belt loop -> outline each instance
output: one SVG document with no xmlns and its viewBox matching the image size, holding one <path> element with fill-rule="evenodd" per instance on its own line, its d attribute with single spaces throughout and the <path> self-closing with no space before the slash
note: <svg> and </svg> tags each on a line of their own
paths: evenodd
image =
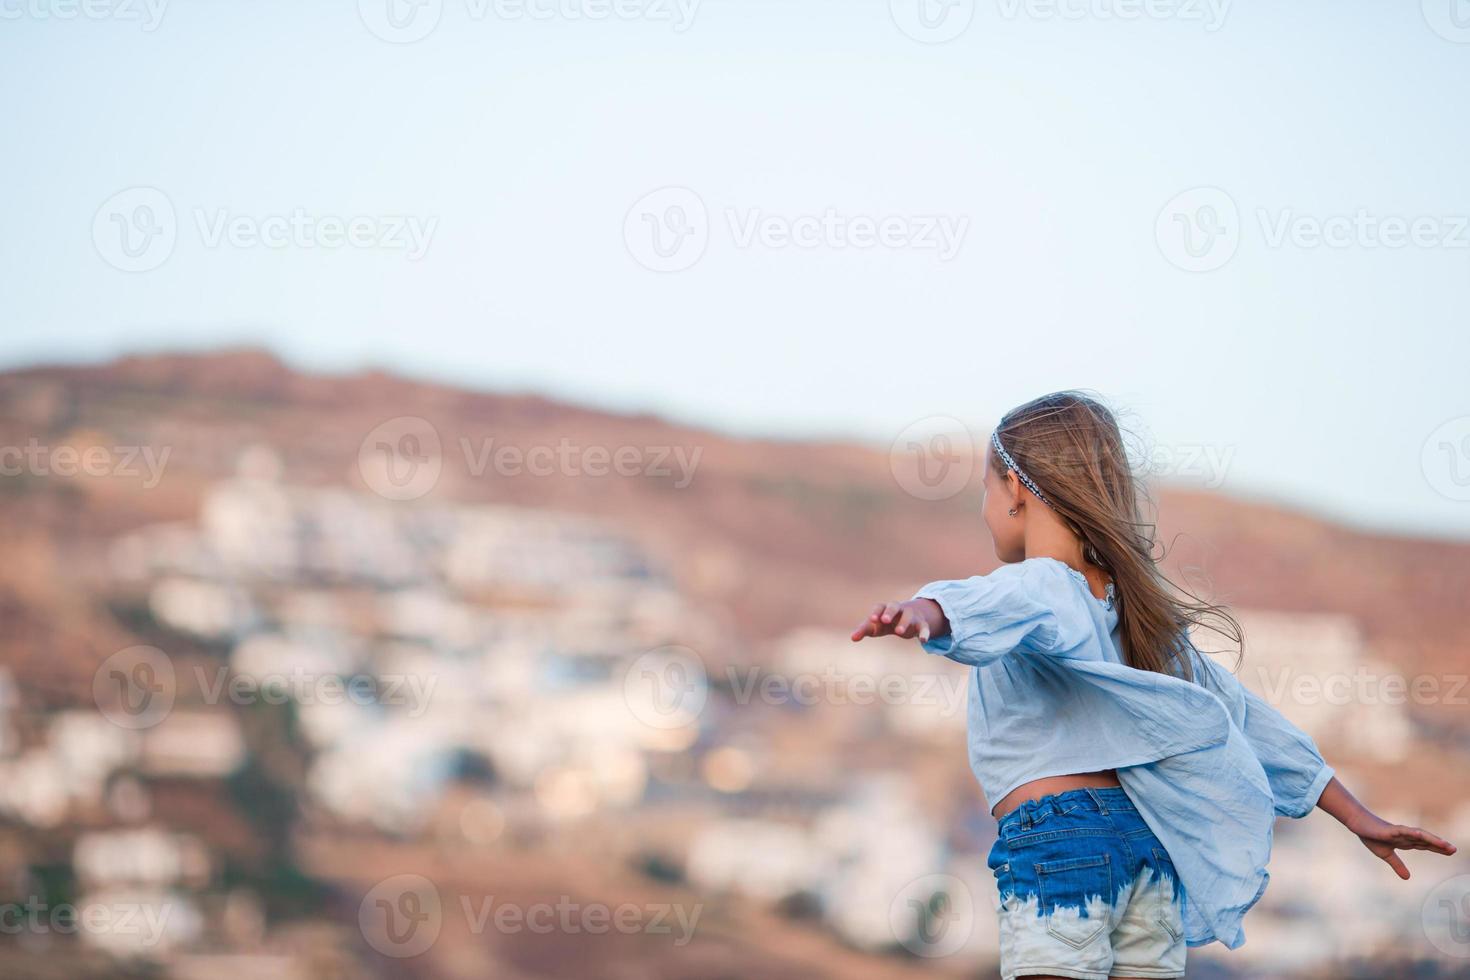
<svg viewBox="0 0 1470 980">
<path fill-rule="evenodd" d="M 1105 803 L 1101 795 L 1093 788 L 1089 787 L 1085 790 L 1091 798 L 1101 814 L 1106 814 L 1109 812 Z"/>
<path fill-rule="evenodd" d="M 1022 831 L 1031 829 L 1031 813 L 1023 802 L 1020 814 L 1020 822 Z"/>
</svg>

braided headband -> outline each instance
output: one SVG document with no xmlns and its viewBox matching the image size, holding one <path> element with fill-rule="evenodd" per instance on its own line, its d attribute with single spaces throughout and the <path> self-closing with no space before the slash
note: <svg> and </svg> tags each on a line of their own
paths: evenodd
<svg viewBox="0 0 1470 980">
<path fill-rule="evenodd" d="M 993 431 L 991 441 L 998 454 L 1009 470 L 1015 473 L 1019 481 L 1046 506 L 1053 507 L 1030 477 L 1019 467 L 1015 461 L 1002 445 L 997 431 Z"/>
</svg>

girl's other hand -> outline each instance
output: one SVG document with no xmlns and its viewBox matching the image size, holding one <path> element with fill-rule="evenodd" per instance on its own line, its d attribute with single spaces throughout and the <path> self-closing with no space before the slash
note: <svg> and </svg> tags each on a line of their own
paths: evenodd
<svg viewBox="0 0 1470 980">
<path fill-rule="evenodd" d="M 892 602 L 876 605 L 867 618 L 851 635 L 851 641 L 857 642 L 864 638 L 891 635 L 903 638 L 918 638 L 924 641 L 945 635 L 948 631 L 949 624 L 939 604 L 930 599 L 912 599 L 901 602 Z"/>
<path fill-rule="evenodd" d="M 1397 850 L 1426 850 L 1445 855 L 1453 855 L 1457 849 L 1454 845 L 1435 835 L 1420 828 L 1391 824 L 1370 813 L 1363 825 L 1350 828 L 1371 852 L 1389 865 L 1401 879 L 1409 880 L 1410 872 L 1398 854 Z"/>
</svg>

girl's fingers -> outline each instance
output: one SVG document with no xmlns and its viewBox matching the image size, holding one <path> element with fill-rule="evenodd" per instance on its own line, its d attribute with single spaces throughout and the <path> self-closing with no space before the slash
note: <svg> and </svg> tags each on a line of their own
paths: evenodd
<svg viewBox="0 0 1470 980">
<path fill-rule="evenodd" d="M 1411 876 L 1407 867 L 1399 856 L 1396 851 L 1390 850 L 1383 858 L 1401 879 L 1405 880 L 1409 880 Z"/>
<path fill-rule="evenodd" d="M 851 638 L 853 642 L 857 642 L 866 637 L 877 637 L 883 635 L 890 630 L 887 614 L 890 610 L 898 608 L 892 603 L 881 603 L 874 606 L 866 620 L 852 633 Z"/>
<path fill-rule="evenodd" d="M 911 609 L 903 607 L 894 628 L 894 634 L 902 638 L 909 638 L 913 636 L 915 631 L 915 626 L 913 613 Z"/>
<path fill-rule="evenodd" d="M 1447 841 L 1431 833 L 1420 828 L 1401 827 L 1401 836 L 1404 841 L 1400 846 L 1408 848 L 1428 850 L 1447 855 L 1455 853 L 1456 847 Z"/>
<path fill-rule="evenodd" d="M 920 613 L 900 602 L 888 602 L 874 606 L 866 621 L 851 633 L 852 642 L 856 642 L 867 637 L 876 637 L 890 634 L 905 638 L 918 637 L 928 640 L 928 625 Z"/>
<path fill-rule="evenodd" d="M 1372 840 L 1385 846 L 1401 849 L 1413 849 L 1430 850 L 1445 854 L 1453 854 L 1458 850 L 1455 846 L 1442 838 L 1421 828 L 1404 825 L 1386 824 L 1364 840 Z"/>
</svg>

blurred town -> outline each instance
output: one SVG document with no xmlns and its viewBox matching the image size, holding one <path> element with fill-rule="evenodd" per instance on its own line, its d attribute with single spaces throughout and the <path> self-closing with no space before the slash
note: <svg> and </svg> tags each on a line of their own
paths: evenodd
<svg viewBox="0 0 1470 980">
<path fill-rule="evenodd" d="M 896 641 L 851 646 L 845 632 L 873 600 L 906 595 L 921 581 L 993 568 L 974 509 L 919 501 L 895 485 L 886 453 L 845 447 L 768 446 L 524 400 L 474 396 L 371 376 L 311 379 L 254 352 L 13 373 L 0 378 L 0 443 L 51 447 L 53 471 L 0 475 L 4 673 L 0 709 L 0 976 L 272 977 L 879 977 L 996 975 L 995 889 L 984 861 L 995 831 L 964 760 L 965 669 Z M 1470 584 L 1470 545 L 1377 538 L 1207 493 L 1163 494 L 1160 510 L 1207 544 L 1206 568 L 1247 629 L 1240 677 L 1315 737 L 1344 779 L 1385 815 L 1470 841 L 1470 664 L 1456 614 Z M 1323 815 L 1278 824 L 1269 892 L 1247 921 L 1244 949 L 1194 951 L 1192 977 L 1470 977 L 1466 912 L 1436 897 L 1470 860 L 1415 861 L 1404 883 Z M 686 447 L 698 471 L 631 466 L 624 476 L 475 474 L 458 450 L 465 432 L 489 433 L 506 444 L 653 448 Z M 434 420 L 436 482 L 409 500 L 367 436 L 394 417 Z M 54 446 L 170 450 L 156 486 L 125 471 L 64 476 Z M 1434 608 L 1376 609 L 1411 594 Z"/>
</svg>

